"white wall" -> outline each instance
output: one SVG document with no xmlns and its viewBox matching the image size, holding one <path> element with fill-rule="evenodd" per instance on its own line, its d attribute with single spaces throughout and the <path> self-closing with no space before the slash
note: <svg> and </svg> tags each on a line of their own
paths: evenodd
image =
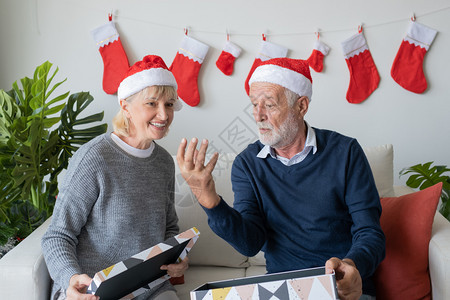
<svg viewBox="0 0 450 300">
<path fill-rule="evenodd" d="M 348 1 L 260 1 L 204 1 L 168 0 L 164 1 L 60 0 L 0 0 L 0 88 L 8 90 L 16 79 L 32 75 L 33 69 L 47 59 L 59 67 L 59 78 L 69 78 L 60 91 L 90 91 L 95 99 L 88 112 L 105 111 L 105 121 L 109 122 L 118 109 L 116 97 L 102 92 L 103 62 L 89 31 L 107 22 L 107 13 L 114 10 L 114 19 L 131 64 L 148 54 L 159 54 L 170 66 L 183 35 L 183 27 L 190 26 L 189 35 L 211 47 L 200 72 L 199 81 L 202 102 L 196 107 L 185 106 L 176 116 L 169 136 L 159 142 L 174 154 L 182 137 L 208 138 L 220 153 L 241 150 L 247 137 L 254 138 L 256 130 L 248 113 L 248 99 L 244 89 L 244 82 L 260 45 L 261 33 L 267 32 L 269 41 L 290 48 L 288 56 L 294 58 L 307 58 L 312 50 L 317 28 L 321 29 L 321 40 L 332 48 L 325 60 L 325 70 L 321 73 L 313 73 L 313 99 L 306 118 L 313 126 L 332 129 L 357 138 L 364 147 L 390 143 L 394 144 L 395 158 L 394 177 L 397 183 L 405 182 L 406 178 L 398 178 L 399 169 L 418 163 L 432 161 L 450 166 L 450 127 L 448 123 L 450 108 L 449 76 L 450 20 L 450 4 L 448 0 Z M 425 58 L 425 70 L 430 89 L 420 95 L 405 91 L 390 78 L 390 68 L 408 26 L 411 14 L 416 13 L 418 22 L 438 30 L 438 34 Z M 345 98 L 349 80 L 349 73 L 341 48 L 341 42 L 357 32 L 357 26 L 361 23 L 381 79 L 378 89 L 362 104 L 349 104 Z M 226 38 L 226 28 L 230 32 L 232 41 L 244 49 L 236 61 L 234 74 L 228 78 L 220 72 L 215 64 Z"/>
</svg>

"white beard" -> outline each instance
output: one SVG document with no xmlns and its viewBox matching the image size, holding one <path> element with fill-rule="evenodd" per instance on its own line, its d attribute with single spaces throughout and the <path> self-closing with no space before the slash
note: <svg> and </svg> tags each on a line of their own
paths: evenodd
<svg viewBox="0 0 450 300">
<path fill-rule="evenodd" d="M 299 128 L 297 120 L 295 118 L 293 113 L 289 113 L 289 114 L 285 121 L 281 125 L 278 130 L 274 130 L 273 126 L 269 123 L 261 122 L 257 122 L 258 128 L 264 128 L 272 130 L 267 133 L 263 134 L 259 131 L 259 138 L 262 144 L 270 146 L 275 148 L 279 148 L 289 144 L 294 140 L 298 133 Z"/>
</svg>

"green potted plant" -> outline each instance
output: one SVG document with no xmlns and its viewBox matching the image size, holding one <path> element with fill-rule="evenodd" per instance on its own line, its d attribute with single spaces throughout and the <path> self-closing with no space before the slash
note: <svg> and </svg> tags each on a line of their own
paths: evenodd
<svg viewBox="0 0 450 300">
<path fill-rule="evenodd" d="M 449 199 L 450 195 L 450 176 L 444 174 L 450 171 L 445 165 L 438 165 L 432 166 L 433 162 L 428 162 L 423 164 L 418 164 L 404 169 L 400 171 L 400 176 L 408 174 L 411 174 L 407 180 L 406 185 L 413 188 L 418 188 L 422 190 L 440 182 L 444 183 L 441 195 L 441 202 L 439 207 L 439 211 L 444 217 L 450 221 L 450 203 Z"/>
<path fill-rule="evenodd" d="M 107 124 L 93 125 L 91 123 L 102 121 L 103 117 L 103 112 L 84 117 L 80 115 L 94 99 L 88 92 L 80 92 L 69 95 L 70 91 L 53 97 L 53 93 L 65 80 L 52 84 L 58 69 L 51 73 L 52 63 L 46 62 L 36 68 L 33 78 L 27 77 L 20 79 L 20 87 L 18 81 L 14 82 L 11 91 L 0 90 L 0 242 L 0 246 L 13 237 L 23 239 L 48 218 L 52 214 L 58 191 L 58 176 L 68 165 L 69 159 L 80 146 L 95 137 L 107 131 Z"/>
</svg>

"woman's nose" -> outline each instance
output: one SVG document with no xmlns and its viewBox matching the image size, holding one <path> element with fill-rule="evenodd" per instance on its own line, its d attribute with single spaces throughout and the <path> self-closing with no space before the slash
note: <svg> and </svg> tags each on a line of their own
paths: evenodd
<svg viewBox="0 0 450 300">
<path fill-rule="evenodd" d="M 168 117 L 167 108 L 165 104 L 161 104 L 158 106 L 158 110 L 157 113 L 158 117 L 162 119 L 162 120 L 166 120 Z"/>
</svg>

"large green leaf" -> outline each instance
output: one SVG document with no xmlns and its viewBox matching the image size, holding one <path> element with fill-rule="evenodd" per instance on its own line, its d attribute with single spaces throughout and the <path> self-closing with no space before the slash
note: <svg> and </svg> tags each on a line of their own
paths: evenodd
<svg viewBox="0 0 450 300">
<path fill-rule="evenodd" d="M 10 212 L 10 219 L 11 217 L 10 227 L 15 228 L 15 236 L 16 236 L 22 239 L 27 236 L 47 219 L 50 215 L 45 211 L 40 211 L 34 207 L 29 201 L 19 200 L 12 205 Z"/>
<path fill-rule="evenodd" d="M 21 117 L 21 112 L 15 100 L 8 94 L 4 91 L 0 89 L 0 143 L 7 143 L 7 142 L 12 134 L 11 130 L 11 126 L 13 123 L 15 118 Z"/>
<path fill-rule="evenodd" d="M 440 182 L 445 183 L 449 177 L 441 175 L 444 173 L 450 171 L 446 166 L 432 166 L 433 162 L 428 162 L 424 164 L 418 164 L 408 168 L 403 169 L 400 173 L 400 175 L 404 175 L 408 174 L 413 173 L 408 179 L 406 183 L 409 186 L 413 188 L 418 188 L 422 190 Z"/>
<path fill-rule="evenodd" d="M 0 222 L 0 245 L 6 244 L 10 238 L 14 237 L 15 233 L 16 233 L 16 229 L 12 227 L 7 225 L 4 223 Z"/>
<path fill-rule="evenodd" d="M 406 185 L 413 188 L 418 188 L 422 190 L 429 187 L 441 182 L 443 183 L 441 198 L 440 213 L 450 221 L 450 176 L 444 175 L 445 173 L 450 172 L 450 170 L 447 166 L 441 165 L 432 166 L 433 162 L 428 162 L 423 164 L 418 164 L 404 169 L 400 171 L 400 175 L 410 174 L 410 175 L 406 182 Z"/>
<path fill-rule="evenodd" d="M 107 124 L 92 124 L 103 120 L 103 112 L 82 117 L 83 110 L 93 101 L 93 97 L 86 92 L 77 93 L 70 96 L 68 92 L 52 96 L 55 91 L 65 80 L 52 84 L 58 69 L 52 72 L 52 63 L 46 62 L 37 67 L 32 78 L 25 77 L 13 83 L 11 91 L 6 92 L 0 89 L 0 223 L 15 231 L 19 236 L 24 237 L 40 224 L 52 213 L 58 191 L 58 174 L 68 166 L 68 160 L 79 147 L 96 136 L 105 132 Z"/>
<path fill-rule="evenodd" d="M 4 170 L 0 176 L 0 222 L 5 222 L 9 221 L 8 211 L 12 204 L 14 202 L 20 199 L 21 194 L 21 190 L 15 186 L 13 181 L 8 173 L 7 175 L 8 170 Z"/>
<path fill-rule="evenodd" d="M 79 119 L 80 115 L 89 104 L 93 101 L 93 97 L 87 92 L 80 92 L 70 95 L 67 105 L 61 112 L 61 124 L 59 127 L 59 135 L 61 139 L 62 151 L 59 158 L 59 167 L 52 176 L 56 176 L 62 169 L 67 167 L 70 158 L 79 147 L 95 137 L 107 131 L 107 124 L 96 125 L 96 126 L 85 128 L 86 125 L 103 120 L 103 112 Z M 84 127 L 79 128 L 80 124 Z"/>
</svg>

